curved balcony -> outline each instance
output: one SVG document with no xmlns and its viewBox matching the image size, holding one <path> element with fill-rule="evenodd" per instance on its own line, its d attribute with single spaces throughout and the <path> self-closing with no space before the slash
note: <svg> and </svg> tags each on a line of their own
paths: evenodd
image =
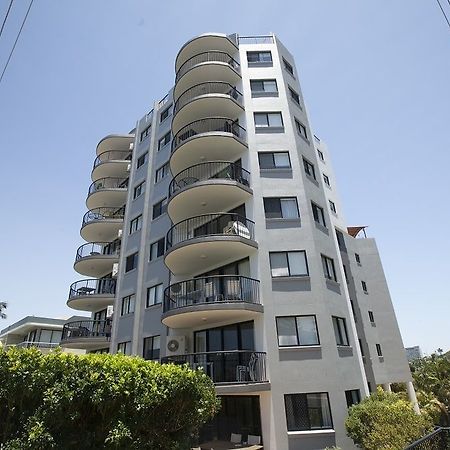
<svg viewBox="0 0 450 450">
<path fill-rule="evenodd" d="M 203 272 L 209 268 L 231 261 L 240 259 L 248 256 L 258 247 L 254 239 L 254 222 L 242 216 L 232 213 L 216 213 L 196 216 L 179 222 L 171 227 L 167 234 L 167 250 L 165 256 L 165 264 L 174 274 L 183 275 Z"/>
<path fill-rule="evenodd" d="M 174 105 L 172 125 L 172 131 L 174 135 L 182 128 L 193 120 L 197 120 L 215 116 L 234 117 L 238 117 L 243 110 L 243 98 L 241 93 L 234 86 L 226 82 L 214 81 L 212 82 L 201 83 L 189 88 L 180 95 Z"/>
<path fill-rule="evenodd" d="M 205 33 L 187 41 L 180 50 L 177 55 L 175 65 L 175 72 L 179 71 L 181 66 L 189 59 L 198 54 L 210 50 L 215 50 L 225 52 L 233 55 L 239 52 L 238 46 L 229 37 L 224 34 L 216 33 Z"/>
<path fill-rule="evenodd" d="M 118 262 L 120 253 L 120 241 L 115 241 L 110 243 L 105 242 L 87 243 L 79 247 L 77 250 L 74 266 L 74 270 L 83 275 L 94 277 L 98 278 L 110 272 L 114 263 Z"/>
<path fill-rule="evenodd" d="M 170 165 L 172 173 L 178 173 L 190 166 L 207 161 L 221 160 L 226 159 L 232 161 L 238 159 L 241 154 L 247 149 L 246 138 L 246 130 L 235 121 L 230 119 L 219 117 L 212 117 L 194 121 L 185 126 L 175 134 L 172 143 L 172 153 L 170 161 Z"/>
<path fill-rule="evenodd" d="M 196 353 L 164 357 L 161 361 L 164 364 L 188 364 L 190 368 L 196 370 L 202 368 L 205 373 L 209 376 L 215 384 L 239 384 L 262 383 L 267 383 L 268 379 L 266 371 L 266 353 L 247 350 L 236 350 L 232 351 L 227 351 Z"/>
<path fill-rule="evenodd" d="M 93 180 L 110 177 L 122 178 L 123 179 L 128 177 L 128 167 L 131 163 L 132 155 L 132 151 L 114 150 L 109 150 L 102 153 L 95 159 L 91 176 Z"/>
<path fill-rule="evenodd" d="M 63 327 L 61 342 L 61 347 L 91 350 L 96 350 L 102 348 L 108 347 L 111 335 L 111 320 L 83 320 L 85 321 L 68 322 Z"/>
<path fill-rule="evenodd" d="M 236 84 L 240 78 L 240 65 L 230 54 L 220 51 L 207 51 L 195 55 L 189 59 L 181 66 L 176 75 L 174 91 L 173 95 L 175 100 L 183 92 L 196 84 L 213 80 L 220 80 L 232 84 Z"/>
<path fill-rule="evenodd" d="M 250 187 L 250 173 L 239 164 L 221 161 L 216 161 L 197 164 L 186 169 L 174 176 L 169 186 L 169 194 L 168 213 L 173 221 L 177 222 L 191 215 L 210 213 L 219 210 L 230 210 L 234 207 L 245 202 L 252 194 Z"/>
<path fill-rule="evenodd" d="M 109 177 L 107 178 L 103 178 L 95 181 L 90 185 L 86 202 L 88 209 L 93 209 L 103 207 L 107 205 L 111 207 L 121 207 L 126 201 L 128 185 L 128 178 L 115 178 Z"/>
<path fill-rule="evenodd" d="M 250 320 L 263 311 L 259 298 L 259 280 L 237 275 L 225 275 L 221 276 L 202 277 L 176 283 L 165 289 L 162 320 L 163 324 L 171 328 L 190 328 L 203 325 L 210 326 L 218 322 L 240 320 Z"/>
<path fill-rule="evenodd" d="M 89 242 L 109 242 L 117 238 L 119 230 L 123 227 L 123 223 L 125 211 L 125 207 L 116 208 L 114 207 L 105 207 L 101 208 L 97 208 L 89 211 L 84 215 L 80 232 L 83 239 Z"/>
<path fill-rule="evenodd" d="M 106 308 L 108 306 L 113 304 L 116 290 L 116 279 L 112 278 L 103 278 L 101 279 L 88 279 L 75 282 L 70 286 L 69 295 L 67 304 L 71 309 L 86 311 L 95 311 Z"/>
<path fill-rule="evenodd" d="M 118 135 L 112 134 L 106 136 L 102 139 L 99 142 L 96 149 L 96 155 L 98 156 L 108 150 L 115 150 L 130 151 L 130 146 L 134 143 L 135 135 L 131 134 Z"/>
</svg>

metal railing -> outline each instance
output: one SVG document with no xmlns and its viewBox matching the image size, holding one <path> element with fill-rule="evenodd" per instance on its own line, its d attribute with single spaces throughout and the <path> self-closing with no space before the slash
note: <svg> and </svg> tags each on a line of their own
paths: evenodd
<svg viewBox="0 0 450 450">
<path fill-rule="evenodd" d="M 69 300 L 75 298 L 88 296 L 95 295 L 115 295 L 116 289 L 116 279 L 112 278 L 103 278 L 101 279 L 87 279 L 78 281 L 71 284 L 69 291 Z"/>
<path fill-rule="evenodd" d="M 217 94 L 231 96 L 237 103 L 242 104 L 242 94 L 233 86 L 225 82 L 206 82 L 195 85 L 183 92 L 175 103 L 173 113 L 174 117 L 178 111 L 197 97 L 210 94 Z"/>
<path fill-rule="evenodd" d="M 121 246 L 120 240 L 119 240 L 108 243 L 104 242 L 87 243 L 80 246 L 77 250 L 76 257 L 76 261 L 86 257 L 97 256 L 115 256 L 119 254 Z"/>
<path fill-rule="evenodd" d="M 214 118 L 207 118 L 194 121 L 184 127 L 175 134 L 172 141 L 172 153 L 183 143 L 193 137 L 201 134 L 218 132 L 221 133 L 229 133 L 245 143 L 246 141 L 246 130 L 235 121 L 227 118 L 220 118 L 216 117 Z"/>
<path fill-rule="evenodd" d="M 237 275 L 215 275 L 217 276 L 204 277 L 192 279 L 173 284 L 165 289 L 164 294 L 163 313 L 181 308 L 201 304 L 234 303 L 241 303 L 260 304 L 259 297 L 259 281 L 251 278 Z"/>
<path fill-rule="evenodd" d="M 22 342 L 17 344 L 11 345 L 21 348 L 28 348 L 32 347 L 48 349 L 55 348 L 59 346 L 61 344 L 58 342 L 49 342 L 29 341 L 24 341 Z"/>
<path fill-rule="evenodd" d="M 219 51 L 208 51 L 196 55 L 187 60 L 178 70 L 176 76 L 175 83 L 177 83 L 181 77 L 189 71 L 193 67 L 198 64 L 210 62 L 215 63 L 223 63 L 227 64 L 231 67 L 237 71 L 239 71 L 240 65 L 232 56 L 225 52 Z"/>
<path fill-rule="evenodd" d="M 83 215 L 82 227 L 92 222 L 98 221 L 109 220 L 123 220 L 125 212 L 125 206 L 119 208 L 113 207 L 105 207 L 97 208 L 90 210 Z"/>
<path fill-rule="evenodd" d="M 271 35 L 265 35 L 261 36 L 238 36 L 239 45 L 240 44 L 270 44 L 274 43 L 274 37 Z"/>
<path fill-rule="evenodd" d="M 212 380 L 215 384 L 244 383 L 244 384 L 251 383 L 264 382 L 268 381 L 266 374 L 266 353 L 243 350 L 229 351 L 209 352 L 170 356 L 162 358 L 161 363 L 186 364 L 191 368 L 195 370 L 201 368 Z"/>
<path fill-rule="evenodd" d="M 169 185 L 169 197 L 171 197 L 178 191 L 188 186 L 197 182 L 215 179 L 230 180 L 236 181 L 246 186 L 250 186 L 250 172 L 242 168 L 240 164 L 222 161 L 211 162 L 199 163 L 184 170 L 174 176 Z"/>
<path fill-rule="evenodd" d="M 93 182 L 90 186 L 88 192 L 88 196 L 94 193 L 107 189 L 120 189 L 127 190 L 128 186 L 129 179 L 110 177 L 105 177 L 107 178 L 102 178 Z"/>
<path fill-rule="evenodd" d="M 179 222 L 171 227 L 167 234 L 167 249 L 182 242 L 192 239 L 209 236 L 239 236 L 248 239 L 254 240 L 254 222 L 238 214 L 230 213 L 217 213 L 213 214 L 206 214 L 192 217 Z"/>
<path fill-rule="evenodd" d="M 61 342 L 71 339 L 86 338 L 105 338 L 109 339 L 111 335 L 111 330 L 112 320 L 86 320 L 84 321 L 79 321 L 66 323 L 63 327 L 62 337 Z"/>
<path fill-rule="evenodd" d="M 101 164 L 110 161 L 131 161 L 132 157 L 132 153 L 130 150 L 124 151 L 126 150 L 109 150 L 103 152 L 95 158 L 93 167 L 95 168 Z"/>
<path fill-rule="evenodd" d="M 405 450 L 450 450 L 450 427 L 439 427 L 431 433 L 415 442 L 406 448 Z"/>
</svg>

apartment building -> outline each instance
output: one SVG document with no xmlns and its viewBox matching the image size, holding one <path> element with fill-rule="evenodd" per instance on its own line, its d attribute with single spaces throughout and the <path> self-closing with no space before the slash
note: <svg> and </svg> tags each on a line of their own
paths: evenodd
<svg viewBox="0 0 450 450">
<path fill-rule="evenodd" d="M 107 136 L 98 143 L 87 201 L 88 212 L 83 217 L 81 235 L 87 243 L 78 248 L 74 269 L 88 278 L 72 284 L 67 305 L 92 314 L 91 320 L 64 325 L 63 345 L 83 346 L 87 351 L 121 352 L 167 363 L 187 363 L 193 368 L 201 368 L 211 377 L 222 400 L 222 410 L 201 432 L 200 441 L 229 440 L 232 433 L 274 450 L 321 449 L 335 444 L 345 449 L 355 448 L 344 431 L 347 408 L 381 385 L 388 390 L 392 382 L 407 382 L 410 399 L 417 405 L 405 353 L 375 240 L 365 237 L 365 227 L 347 227 L 327 146 L 311 130 L 294 58 L 275 35 L 249 37 L 206 33 L 187 42 L 176 55 L 174 88 L 145 115 L 130 134 Z"/>
</svg>

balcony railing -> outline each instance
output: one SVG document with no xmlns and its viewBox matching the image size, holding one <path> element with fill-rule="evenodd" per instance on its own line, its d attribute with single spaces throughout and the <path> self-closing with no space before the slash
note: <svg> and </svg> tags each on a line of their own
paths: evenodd
<svg viewBox="0 0 450 450">
<path fill-rule="evenodd" d="M 162 358 L 162 363 L 187 364 L 190 368 L 195 370 L 201 368 L 212 380 L 215 384 L 248 383 L 267 382 L 266 369 L 266 353 L 243 350 L 237 350 L 233 351 L 209 352 L 170 356 Z"/>
<path fill-rule="evenodd" d="M 177 83 L 181 77 L 189 71 L 193 67 L 199 64 L 211 62 L 212 63 L 223 63 L 227 64 L 231 67 L 237 71 L 239 71 L 240 66 L 238 62 L 231 57 L 228 53 L 219 51 L 208 51 L 196 55 L 187 60 L 179 69 L 176 75 L 175 83 Z"/>
<path fill-rule="evenodd" d="M 94 169 L 101 164 L 110 161 L 131 161 L 132 157 L 132 152 L 128 150 L 127 151 L 117 150 L 109 150 L 101 153 L 94 161 Z"/>
<path fill-rule="evenodd" d="M 197 182 L 215 179 L 223 179 L 236 181 L 246 186 L 250 186 L 250 172 L 242 168 L 240 164 L 228 162 L 220 161 L 218 162 L 209 162 L 197 164 L 186 169 L 174 176 L 169 186 L 169 197 L 171 197 L 178 191 L 188 186 Z"/>
<path fill-rule="evenodd" d="M 450 450 L 450 427 L 439 427 L 431 433 L 410 445 L 404 450 Z"/>
<path fill-rule="evenodd" d="M 111 335 L 111 330 L 112 320 L 86 320 L 84 321 L 79 321 L 66 323 L 63 328 L 62 337 L 61 342 L 72 339 L 87 338 L 105 338 L 109 339 Z"/>
<path fill-rule="evenodd" d="M 23 342 L 13 345 L 20 348 L 28 348 L 33 347 L 47 349 L 55 348 L 59 346 L 61 344 L 58 342 L 49 342 L 29 341 L 23 341 Z"/>
<path fill-rule="evenodd" d="M 223 133 L 230 133 L 245 143 L 246 141 L 246 130 L 235 121 L 225 118 L 208 118 L 206 119 L 201 119 L 190 123 L 177 132 L 172 141 L 172 153 L 182 144 L 187 140 L 197 135 L 216 132 Z"/>
<path fill-rule="evenodd" d="M 97 208 L 90 210 L 83 215 L 82 227 L 92 222 L 106 220 L 124 220 L 125 208 L 124 206 L 119 208 L 111 207 L 103 207 Z"/>
<path fill-rule="evenodd" d="M 116 289 L 116 279 L 110 278 L 103 278 L 101 279 L 88 279 L 82 280 L 75 282 L 70 286 L 69 295 L 69 299 L 71 299 L 93 295 L 115 295 Z"/>
<path fill-rule="evenodd" d="M 233 303 L 241 303 L 260 304 L 259 295 L 259 281 L 251 278 L 237 275 L 212 276 L 192 279 L 173 284 L 165 289 L 163 311 L 164 313 L 181 308 L 195 305 L 204 304 Z"/>
<path fill-rule="evenodd" d="M 106 177 L 108 178 L 102 178 L 93 182 L 90 186 L 88 191 L 88 195 L 107 189 L 122 189 L 126 190 L 128 187 L 128 178 L 125 179 L 121 178 Z"/>
<path fill-rule="evenodd" d="M 193 217 L 182 221 L 172 226 L 167 233 L 167 249 L 185 241 L 197 238 L 211 236 L 238 236 L 247 239 L 254 240 L 254 222 L 238 214 L 230 213 L 216 213 L 214 214 L 206 214 Z"/>
<path fill-rule="evenodd" d="M 97 256 L 114 256 L 119 254 L 121 246 L 121 242 L 118 240 L 110 243 L 105 242 L 87 243 L 80 246 L 77 250 L 76 257 L 76 261 L 86 257 Z"/>
<path fill-rule="evenodd" d="M 242 104 L 242 94 L 233 86 L 228 83 L 224 82 L 208 82 L 204 83 L 201 83 L 190 88 L 183 92 L 175 103 L 174 107 L 173 116 L 182 108 L 190 102 L 197 97 L 210 94 L 214 94 L 225 95 L 229 96 L 234 99 L 237 103 Z"/>
</svg>

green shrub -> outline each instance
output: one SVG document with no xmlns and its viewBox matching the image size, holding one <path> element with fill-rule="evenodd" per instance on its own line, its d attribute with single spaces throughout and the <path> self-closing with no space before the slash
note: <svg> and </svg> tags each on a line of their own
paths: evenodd
<svg viewBox="0 0 450 450">
<path fill-rule="evenodd" d="M 5 450 L 20 449 L 96 449 L 105 448 L 128 449 L 176 450 L 187 448 L 201 425 L 217 412 L 219 405 L 212 381 L 202 371 L 193 371 L 184 366 L 164 365 L 139 358 L 120 355 L 97 354 L 77 355 L 54 352 L 44 355 L 35 349 L 12 349 L 0 351 L 0 442 Z"/>
</svg>

